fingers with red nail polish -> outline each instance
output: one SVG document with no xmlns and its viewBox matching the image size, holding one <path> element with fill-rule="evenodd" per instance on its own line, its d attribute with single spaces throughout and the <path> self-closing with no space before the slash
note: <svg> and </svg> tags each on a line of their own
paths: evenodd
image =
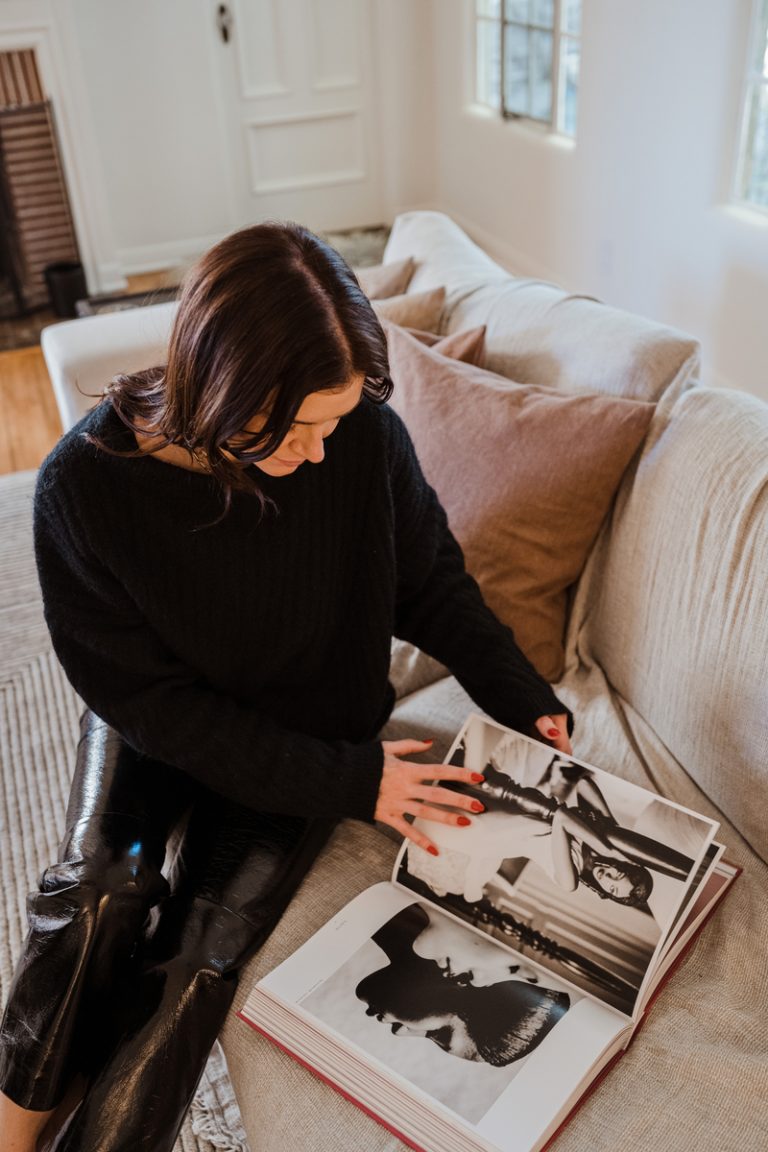
<svg viewBox="0 0 768 1152">
<path fill-rule="evenodd" d="M 540 738 L 552 742 L 558 750 L 567 754 L 572 754 L 571 744 L 567 734 L 567 716 L 563 713 L 555 718 L 549 715 L 542 716 L 536 721 L 534 732 Z"/>
<path fill-rule="evenodd" d="M 416 763 L 404 757 L 428 751 L 432 740 L 382 741 L 383 760 L 381 781 L 374 815 L 377 820 L 387 824 L 422 849 L 434 855 L 438 853 L 428 834 L 429 822 L 465 827 L 473 823 L 465 813 L 482 811 L 483 807 L 460 787 L 484 781 L 483 776 L 464 766 Z"/>
</svg>

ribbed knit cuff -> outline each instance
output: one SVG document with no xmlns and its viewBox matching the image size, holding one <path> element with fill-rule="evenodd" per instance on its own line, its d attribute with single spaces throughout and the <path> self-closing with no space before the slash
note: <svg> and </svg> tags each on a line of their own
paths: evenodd
<svg viewBox="0 0 768 1152">
<path fill-rule="evenodd" d="M 574 718 L 572 713 L 558 698 L 552 690 L 546 683 L 542 682 L 540 687 L 531 685 L 530 689 L 526 691 L 524 699 L 518 699 L 512 707 L 519 717 L 517 723 L 509 726 L 517 727 L 523 731 L 534 728 L 536 721 L 543 716 L 567 715 L 567 734 L 572 735 L 574 724 Z"/>
<path fill-rule="evenodd" d="M 381 743 L 375 741 L 358 745 L 348 745 L 349 753 L 345 783 L 346 791 L 342 815 L 367 822 L 373 822 L 382 776 L 384 755 Z"/>
</svg>

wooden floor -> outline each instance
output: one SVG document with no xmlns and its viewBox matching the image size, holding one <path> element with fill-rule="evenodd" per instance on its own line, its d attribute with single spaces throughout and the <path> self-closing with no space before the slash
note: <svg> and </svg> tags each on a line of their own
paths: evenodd
<svg viewBox="0 0 768 1152">
<path fill-rule="evenodd" d="M 51 384 L 40 347 L 36 346 L 0 353 L 0 474 L 37 468 L 62 434 L 62 428 Z M 128 292 L 150 291 L 168 284 L 168 274 L 162 272 L 130 277 Z"/>
<path fill-rule="evenodd" d="M 40 347 L 38 346 L 0 353 L 0 474 L 29 469 L 37 468 L 62 434 L 62 428 L 51 384 Z"/>
</svg>

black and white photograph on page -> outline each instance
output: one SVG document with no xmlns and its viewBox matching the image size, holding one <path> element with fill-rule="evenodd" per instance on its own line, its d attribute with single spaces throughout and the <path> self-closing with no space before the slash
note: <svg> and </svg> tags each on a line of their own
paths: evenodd
<svg viewBox="0 0 768 1152">
<path fill-rule="evenodd" d="M 463 730 L 449 760 L 467 765 L 483 775 L 483 784 L 455 786 L 479 799 L 485 807 L 468 828 L 431 823 L 427 832 L 439 849 L 436 857 L 409 842 L 401 859 L 396 881 L 419 895 L 438 900 L 449 912 L 543 963 L 600 999 L 630 1014 L 652 959 L 673 919 L 712 834 L 711 823 L 683 808 L 652 796 L 621 779 L 568 758 L 542 744 L 474 715 Z"/>
<path fill-rule="evenodd" d="M 471 1123 L 477 1123 L 496 1102 L 528 1058 L 537 1050 L 581 997 L 558 980 L 515 960 L 485 938 L 469 932 L 437 911 L 414 902 L 390 919 L 332 975 L 303 1000 L 302 1006 L 371 1055 Z"/>
</svg>

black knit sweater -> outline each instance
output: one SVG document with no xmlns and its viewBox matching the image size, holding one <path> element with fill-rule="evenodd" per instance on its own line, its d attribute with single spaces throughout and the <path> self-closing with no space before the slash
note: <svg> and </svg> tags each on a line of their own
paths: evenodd
<svg viewBox="0 0 768 1152">
<path fill-rule="evenodd" d="M 81 698 L 139 752 L 181 768 L 213 790 L 260 811 L 373 818 L 384 754 L 376 737 L 394 703 L 388 673 L 392 635 L 407 639 L 448 666 L 479 706 L 505 725 L 527 730 L 538 716 L 566 711 L 483 602 L 435 495 L 423 477 L 405 428 L 392 410 L 365 400 L 327 440 L 326 460 L 278 479 L 259 472 L 259 484 L 276 505 L 262 515 L 255 495 L 235 492 L 230 513 L 212 528 L 222 509 L 221 492 L 213 478 L 153 459 L 115 457 L 88 443 L 83 434 L 91 431 L 115 447 L 135 450 L 135 440 L 106 401 L 66 434 L 41 467 L 35 499 L 35 543 L 46 618 L 59 661 Z"/>
</svg>

